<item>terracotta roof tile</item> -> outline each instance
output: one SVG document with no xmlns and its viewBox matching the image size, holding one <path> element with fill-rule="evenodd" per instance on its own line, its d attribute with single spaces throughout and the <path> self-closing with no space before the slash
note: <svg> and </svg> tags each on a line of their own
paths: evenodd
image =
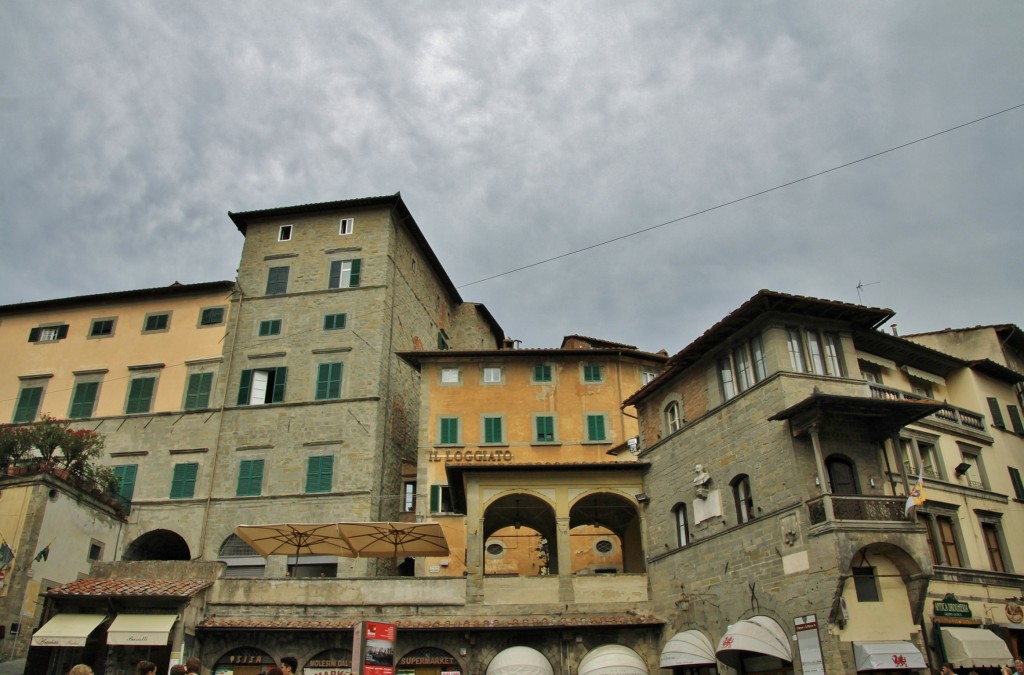
<svg viewBox="0 0 1024 675">
<path fill-rule="evenodd" d="M 650 615 L 635 615 L 626 613 L 613 615 L 525 616 L 512 618 L 470 617 L 451 619 L 396 619 L 391 621 L 398 629 L 415 630 L 477 629 L 542 628 L 562 627 L 663 625 L 665 621 Z M 336 630 L 353 628 L 358 622 L 353 619 L 295 620 L 248 617 L 240 618 L 208 617 L 196 627 L 207 631 L 260 629 L 265 630 Z"/>
<path fill-rule="evenodd" d="M 106 597 L 113 596 L 128 597 L 151 596 L 178 597 L 188 597 L 212 585 L 213 581 L 199 580 L 152 579 L 125 578 L 115 579 L 99 579 L 91 578 L 74 581 L 52 589 L 46 595 L 53 597 L 86 597 L 91 596 Z"/>
</svg>

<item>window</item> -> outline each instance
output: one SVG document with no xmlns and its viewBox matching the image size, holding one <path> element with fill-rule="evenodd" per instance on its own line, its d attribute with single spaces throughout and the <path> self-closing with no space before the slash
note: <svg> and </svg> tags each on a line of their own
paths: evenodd
<svg viewBox="0 0 1024 675">
<path fill-rule="evenodd" d="M 460 370 L 457 368 L 441 368 L 441 384 L 458 384 L 460 380 Z"/>
<path fill-rule="evenodd" d="M 1020 500 L 1024 500 L 1024 482 L 1022 479 L 1021 472 L 1016 468 L 1012 467 L 1008 467 L 1009 472 L 1016 499 Z"/>
<path fill-rule="evenodd" d="M 658 374 L 652 371 L 645 370 L 641 372 L 641 386 L 645 386 L 655 379 Z"/>
<path fill-rule="evenodd" d="M 877 578 L 874 567 L 866 566 L 852 568 L 855 591 L 859 602 L 880 602 L 880 593 Z"/>
<path fill-rule="evenodd" d="M 672 509 L 675 517 L 677 539 L 677 546 L 681 547 L 686 546 L 689 542 L 689 536 L 687 508 L 685 503 L 679 503 Z"/>
<path fill-rule="evenodd" d="M 555 442 L 556 438 L 555 433 L 555 418 L 551 415 L 537 415 L 535 418 L 535 441 L 539 443 L 550 443 Z"/>
<path fill-rule="evenodd" d="M 827 373 L 837 377 L 842 376 L 845 372 L 841 348 L 841 341 L 838 335 L 830 332 L 824 333 L 825 351 L 824 355 Z"/>
<path fill-rule="evenodd" d="M 1004 429 L 1006 428 L 1001 412 L 998 399 L 994 397 L 988 397 L 987 400 L 989 406 L 992 419 L 992 425 L 997 428 Z"/>
<path fill-rule="evenodd" d="M 749 522 L 753 517 L 753 505 L 752 494 L 750 486 L 749 477 L 745 475 L 738 475 L 731 483 L 734 499 L 738 524 Z"/>
<path fill-rule="evenodd" d="M 115 320 L 112 318 L 108 318 L 104 319 L 94 319 L 90 327 L 89 338 L 104 337 L 108 337 L 113 335 L 114 331 Z"/>
<path fill-rule="evenodd" d="M 750 348 L 753 361 L 755 380 L 759 382 L 767 377 L 767 359 L 763 343 L 762 337 L 759 335 L 752 338 L 749 343 Z"/>
<path fill-rule="evenodd" d="M 719 382 L 723 399 L 728 400 L 736 396 L 738 392 L 735 381 L 730 361 L 727 357 L 718 360 Z"/>
<path fill-rule="evenodd" d="M 596 383 L 603 382 L 603 367 L 599 364 L 585 364 L 583 367 L 583 381 L 586 382 Z"/>
<path fill-rule="evenodd" d="M 23 423 L 32 422 L 36 419 L 39 409 L 43 392 L 43 386 L 26 386 L 21 389 L 13 418 L 13 423 Z"/>
<path fill-rule="evenodd" d="M 321 493 L 328 492 L 332 489 L 333 469 L 333 463 L 334 457 L 330 455 L 309 457 L 307 461 L 307 470 L 305 490 L 306 493 Z"/>
<path fill-rule="evenodd" d="M 996 572 L 1007 572 L 1005 565 L 999 524 L 995 522 L 981 522 L 982 531 L 991 569 Z"/>
<path fill-rule="evenodd" d="M 605 414 L 589 414 L 586 416 L 587 432 L 587 441 L 594 442 L 601 442 L 606 441 L 605 422 Z"/>
<path fill-rule="evenodd" d="M 257 496 L 261 495 L 262 482 L 263 477 L 264 463 L 264 459 L 250 459 L 240 461 L 239 469 L 236 496 Z"/>
<path fill-rule="evenodd" d="M 440 445 L 455 445 L 459 443 L 459 419 L 454 417 L 442 417 L 440 420 Z"/>
<path fill-rule="evenodd" d="M 939 515 L 935 517 L 936 527 L 938 531 L 938 542 L 947 564 L 951 566 L 959 567 L 963 566 L 957 539 L 956 526 L 954 522 L 954 516 L 944 515 Z"/>
<path fill-rule="evenodd" d="M 448 485 L 432 485 L 430 491 L 430 513 L 449 513 L 454 512 L 450 489 Z"/>
<path fill-rule="evenodd" d="M 962 461 L 970 466 L 964 475 L 970 487 L 982 489 L 988 489 L 988 483 L 981 453 L 981 448 L 958 442 L 960 448 Z"/>
<path fill-rule="evenodd" d="M 271 267 L 268 272 L 268 279 L 266 289 L 266 295 L 272 295 L 283 294 L 287 292 L 289 270 L 288 266 Z"/>
<path fill-rule="evenodd" d="M 90 382 L 77 382 L 74 387 L 71 405 L 68 416 L 69 418 L 74 419 L 87 418 L 93 415 L 98 393 L 99 381 L 92 381 Z"/>
<path fill-rule="evenodd" d="M 883 384 L 882 379 L 881 369 L 879 366 L 863 361 L 859 362 L 861 372 L 863 377 L 867 382 L 881 385 Z"/>
<path fill-rule="evenodd" d="M 154 389 L 157 377 L 139 377 L 131 380 L 125 412 L 126 414 L 147 413 L 151 410 Z"/>
<path fill-rule="evenodd" d="M 416 481 L 405 481 L 403 484 L 403 512 L 410 513 L 415 511 L 416 501 Z"/>
<path fill-rule="evenodd" d="M 841 339 L 838 334 L 829 332 L 820 333 L 816 330 L 791 327 L 787 329 L 787 344 L 792 370 L 796 372 L 839 377 L 845 375 L 841 347 Z"/>
<path fill-rule="evenodd" d="M 332 261 L 330 268 L 328 288 L 333 289 L 353 287 L 358 287 L 360 284 L 360 277 L 361 259 L 350 260 Z"/>
<path fill-rule="evenodd" d="M 339 235 L 349 235 L 353 233 L 354 229 L 354 218 L 340 218 Z"/>
<path fill-rule="evenodd" d="M 323 330 L 340 330 L 346 328 L 347 317 L 346 313 L 337 313 L 325 315 Z"/>
<path fill-rule="evenodd" d="M 932 518 L 930 514 L 919 512 L 916 515 L 919 525 L 925 528 L 927 542 L 931 558 L 932 563 L 936 565 L 941 564 L 941 557 L 934 534 L 932 524 Z"/>
<path fill-rule="evenodd" d="M 437 350 L 448 350 L 450 347 L 444 330 L 439 330 L 437 334 Z"/>
<path fill-rule="evenodd" d="M 744 391 L 749 388 L 754 384 L 754 380 L 750 358 L 745 345 L 732 351 L 732 362 L 735 373 L 735 380 L 740 391 Z"/>
<path fill-rule="evenodd" d="M 158 332 L 168 331 L 169 325 L 170 313 L 165 312 L 161 313 L 146 314 L 144 321 L 143 333 Z"/>
<path fill-rule="evenodd" d="M 503 418 L 499 416 L 485 416 L 483 419 L 483 443 L 488 444 L 499 444 L 504 442 L 503 431 Z"/>
<path fill-rule="evenodd" d="M 212 386 L 213 372 L 205 372 L 203 373 L 191 373 L 188 379 L 184 404 L 184 409 L 188 410 L 203 409 L 208 407 Z"/>
<path fill-rule="evenodd" d="M 283 402 L 285 398 L 287 367 L 277 367 L 264 369 L 248 369 L 242 371 L 238 397 L 236 405 L 256 405 Z"/>
<path fill-rule="evenodd" d="M 912 392 L 918 396 L 925 398 L 932 399 L 933 397 L 933 389 L 931 383 L 916 378 L 910 377 L 910 383 Z"/>
<path fill-rule="evenodd" d="M 283 242 L 291 240 L 292 236 L 293 226 L 289 224 L 280 226 L 279 230 L 278 239 L 279 242 Z"/>
<path fill-rule="evenodd" d="M 200 313 L 200 326 L 206 326 L 219 325 L 224 322 L 225 308 L 221 307 L 203 308 Z"/>
<path fill-rule="evenodd" d="M 31 328 L 28 342 L 51 342 L 60 340 L 66 338 L 68 331 L 68 324 Z"/>
<path fill-rule="evenodd" d="M 280 335 L 282 327 L 282 319 L 275 319 L 273 320 L 262 320 L 259 325 L 258 334 L 260 337 L 264 337 Z"/>
<path fill-rule="evenodd" d="M 126 465 L 118 465 L 113 467 L 114 475 L 118 482 L 118 494 L 125 500 L 130 502 L 133 497 L 136 478 L 138 468 L 138 464 L 130 464 Z"/>
<path fill-rule="evenodd" d="M 536 364 L 533 366 L 532 377 L 533 382 L 552 382 L 552 368 L 550 364 Z"/>
<path fill-rule="evenodd" d="M 502 383 L 502 369 L 499 367 L 483 367 L 483 382 L 493 384 Z"/>
<path fill-rule="evenodd" d="M 319 364 L 315 396 L 315 400 L 320 400 L 337 399 L 341 397 L 341 390 L 343 366 L 342 362 L 335 362 L 333 363 L 325 363 Z"/>
<path fill-rule="evenodd" d="M 1018 435 L 1024 435 L 1024 423 L 1022 423 L 1022 419 L 1019 411 L 1016 405 L 1008 404 L 1006 407 L 1007 413 L 1014 431 Z"/>
<path fill-rule="evenodd" d="M 723 399 L 727 401 L 767 377 L 767 363 L 761 336 L 757 335 L 732 350 L 718 360 L 717 365 L 720 389 Z"/>
<path fill-rule="evenodd" d="M 664 412 L 666 433 L 671 434 L 677 431 L 681 428 L 681 424 L 680 407 L 678 401 L 671 401 L 666 407 Z"/>
<path fill-rule="evenodd" d="M 194 497 L 196 478 L 198 470 L 198 463 L 179 463 L 174 465 L 170 496 L 171 499 L 185 499 Z"/>
<path fill-rule="evenodd" d="M 795 328 L 789 328 L 787 335 L 787 343 L 791 364 L 793 371 L 801 373 L 807 372 L 806 363 L 800 331 Z"/>
<path fill-rule="evenodd" d="M 100 543 L 94 541 L 90 543 L 88 555 L 88 561 L 97 561 L 102 558 L 103 550 L 103 545 Z"/>
<path fill-rule="evenodd" d="M 916 445 L 921 461 L 924 477 L 936 479 L 942 478 L 938 456 L 938 449 L 934 441 L 915 438 L 901 438 L 900 442 L 903 454 L 902 460 L 907 473 L 915 477 L 920 473 L 913 459 L 912 446 Z"/>
</svg>

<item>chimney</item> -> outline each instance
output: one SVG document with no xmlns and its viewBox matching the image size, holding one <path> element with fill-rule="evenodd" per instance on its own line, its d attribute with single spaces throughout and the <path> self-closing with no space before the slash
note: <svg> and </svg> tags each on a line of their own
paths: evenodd
<svg viewBox="0 0 1024 675">
<path fill-rule="evenodd" d="M 898 336 L 898 324 L 894 323 L 890 325 L 891 331 L 893 336 Z"/>
</svg>

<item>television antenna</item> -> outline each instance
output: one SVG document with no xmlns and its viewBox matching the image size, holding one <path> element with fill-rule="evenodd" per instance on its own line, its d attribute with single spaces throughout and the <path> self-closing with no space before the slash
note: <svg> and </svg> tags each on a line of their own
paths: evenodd
<svg viewBox="0 0 1024 675">
<path fill-rule="evenodd" d="M 856 288 L 858 295 L 858 302 L 862 304 L 862 290 L 868 286 L 880 284 L 882 282 L 873 282 L 865 283 L 858 281 Z"/>
</svg>

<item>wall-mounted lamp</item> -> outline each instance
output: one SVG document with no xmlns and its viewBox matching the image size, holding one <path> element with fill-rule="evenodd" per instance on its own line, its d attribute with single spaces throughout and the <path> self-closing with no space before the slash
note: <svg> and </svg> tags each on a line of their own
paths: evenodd
<svg viewBox="0 0 1024 675">
<path fill-rule="evenodd" d="M 630 452 L 635 455 L 639 453 L 639 436 L 635 437 L 629 438 L 626 442 Z"/>
<path fill-rule="evenodd" d="M 820 487 L 820 478 L 816 476 L 815 477 L 814 482 L 816 486 Z"/>
<path fill-rule="evenodd" d="M 960 477 L 966 474 L 972 465 L 965 462 L 962 462 L 954 468 L 954 472 L 957 477 Z"/>
<path fill-rule="evenodd" d="M 640 493 L 635 495 L 635 497 L 638 502 L 643 504 L 649 502 L 650 500 L 649 496 L 644 493 Z"/>
</svg>

